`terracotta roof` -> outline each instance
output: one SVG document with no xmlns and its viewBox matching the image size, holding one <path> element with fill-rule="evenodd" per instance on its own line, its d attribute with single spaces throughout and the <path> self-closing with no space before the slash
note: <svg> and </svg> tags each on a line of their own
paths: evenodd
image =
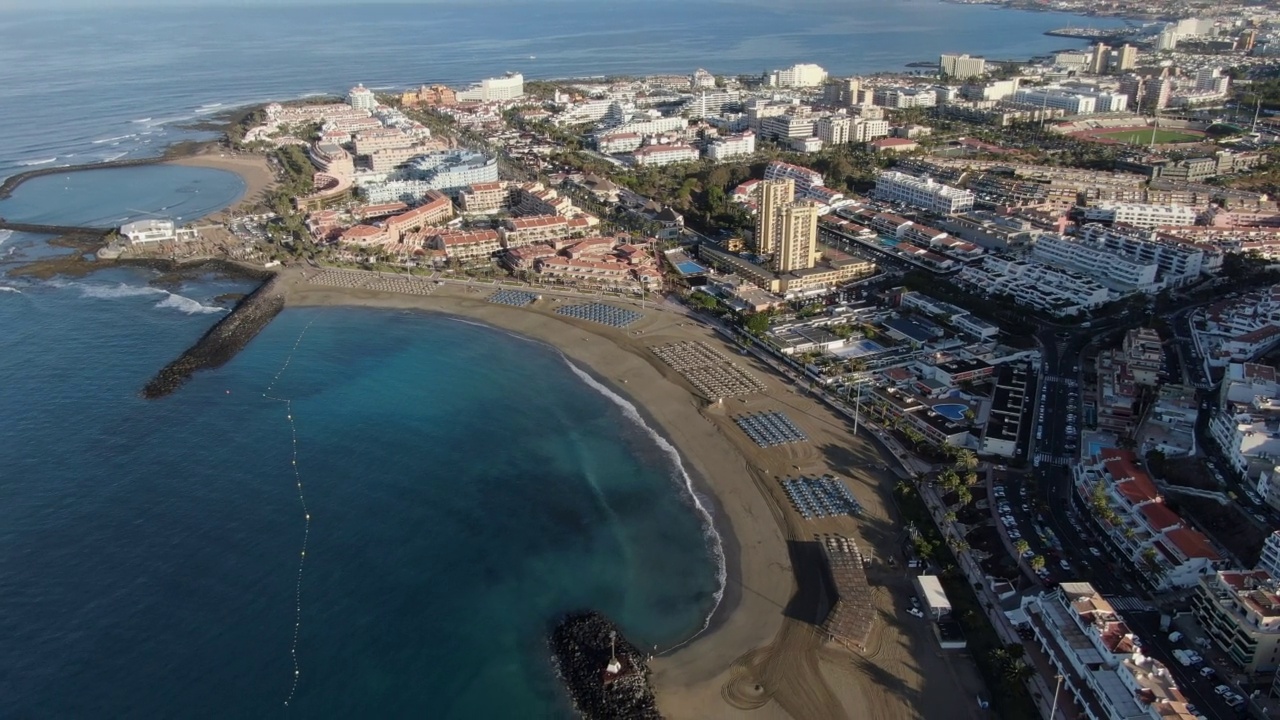
<svg viewBox="0 0 1280 720">
<path fill-rule="evenodd" d="M 519 230 L 539 228 L 567 225 L 566 219 L 557 215 L 540 215 L 526 217 L 512 218 L 507 220 L 508 227 L 514 230 Z"/>
<path fill-rule="evenodd" d="M 1162 502 L 1152 502 L 1142 506 L 1138 509 L 1145 517 L 1151 527 L 1159 531 L 1163 531 L 1181 524 L 1181 518 Z"/>
<path fill-rule="evenodd" d="M 477 244 L 491 242 L 497 242 L 499 238 L 498 232 L 491 230 L 475 230 L 473 231 L 458 231 L 442 233 L 435 236 L 441 243 L 447 246 L 452 245 Z"/>
<path fill-rule="evenodd" d="M 1206 536 L 1194 529 L 1183 527 L 1166 532 L 1164 536 L 1188 558 L 1203 558 L 1213 561 L 1221 560 L 1220 556 Z"/>
</svg>

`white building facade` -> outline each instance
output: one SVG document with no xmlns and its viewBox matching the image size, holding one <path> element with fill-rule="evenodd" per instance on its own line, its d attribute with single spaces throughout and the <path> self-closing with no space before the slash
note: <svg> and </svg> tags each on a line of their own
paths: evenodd
<svg viewBox="0 0 1280 720">
<path fill-rule="evenodd" d="M 936 182 L 930 178 L 920 178 L 893 171 L 880 173 L 876 182 L 875 195 L 879 199 L 891 202 L 898 202 L 939 214 L 947 215 L 965 212 L 973 208 L 975 197 L 973 193 Z"/>
</svg>

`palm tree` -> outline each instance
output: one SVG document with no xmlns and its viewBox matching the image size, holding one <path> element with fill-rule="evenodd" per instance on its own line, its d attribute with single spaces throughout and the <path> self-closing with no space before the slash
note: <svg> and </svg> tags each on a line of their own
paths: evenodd
<svg viewBox="0 0 1280 720">
<path fill-rule="evenodd" d="M 1030 548 L 1028 541 L 1024 539 L 1018 539 L 1014 544 L 1014 548 L 1017 553 L 1021 555 L 1027 552 Z"/>
</svg>

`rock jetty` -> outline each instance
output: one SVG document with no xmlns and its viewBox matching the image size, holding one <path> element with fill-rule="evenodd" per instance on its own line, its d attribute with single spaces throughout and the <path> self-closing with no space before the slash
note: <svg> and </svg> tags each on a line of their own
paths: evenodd
<svg viewBox="0 0 1280 720">
<path fill-rule="evenodd" d="M 585 720 L 661 720 L 648 679 L 647 657 L 626 640 L 616 626 L 601 614 L 594 612 L 581 612 L 568 615 L 554 627 L 548 640 L 558 673 L 568 690 L 576 710 Z"/>
<path fill-rule="evenodd" d="M 272 278 L 241 300 L 231 312 L 212 327 L 191 347 L 175 360 L 162 369 L 142 390 L 143 397 L 151 399 L 163 397 L 175 391 L 198 370 L 219 367 L 231 359 L 253 339 L 284 307 L 284 297 L 278 276 Z"/>
</svg>

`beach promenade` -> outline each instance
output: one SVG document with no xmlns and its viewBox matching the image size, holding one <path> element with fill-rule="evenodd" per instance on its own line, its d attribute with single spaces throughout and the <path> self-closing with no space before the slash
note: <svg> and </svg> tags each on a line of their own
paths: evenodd
<svg viewBox="0 0 1280 720">
<path fill-rule="evenodd" d="M 894 463 L 867 436 L 853 436 L 848 416 L 802 390 L 673 302 L 654 303 L 533 288 L 543 298 L 523 307 L 487 301 L 489 296 L 505 286 L 444 280 L 427 294 L 330 285 L 307 280 L 326 270 L 294 267 L 282 272 L 282 286 L 288 306 L 363 306 L 438 312 L 480 322 L 550 344 L 631 401 L 677 447 L 702 496 L 711 496 L 716 527 L 723 538 L 727 570 L 725 596 L 706 631 L 676 649 L 660 648 L 652 665 L 660 710 L 669 718 L 978 718 L 974 697 L 981 684 L 971 663 L 939 648 L 927 624 L 907 614 L 910 582 L 901 562 L 889 563 L 904 538 L 891 495 L 896 476 L 879 468 Z M 823 588 L 823 563 L 817 541 L 828 534 L 854 538 L 872 561 L 867 571 L 875 614 L 864 651 L 859 654 L 830 639 L 820 625 L 833 601 Z M 709 403 L 682 375 L 660 359 L 651 347 L 688 342 L 706 343 L 760 382 L 764 390 Z M 790 476 L 830 474 L 842 478 L 864 511 L 856 518 L 843 516 L 806 520 L 793 508 L 780 481 Z M 734 417 L 765 412 L 783 412 L 808 440 L 762 448 L 740 429 Z M 556 309 L 576 299 L 589 299 L 639 312 L 642 318 L 620 329 L 555 313 Z"/>
</svg>

